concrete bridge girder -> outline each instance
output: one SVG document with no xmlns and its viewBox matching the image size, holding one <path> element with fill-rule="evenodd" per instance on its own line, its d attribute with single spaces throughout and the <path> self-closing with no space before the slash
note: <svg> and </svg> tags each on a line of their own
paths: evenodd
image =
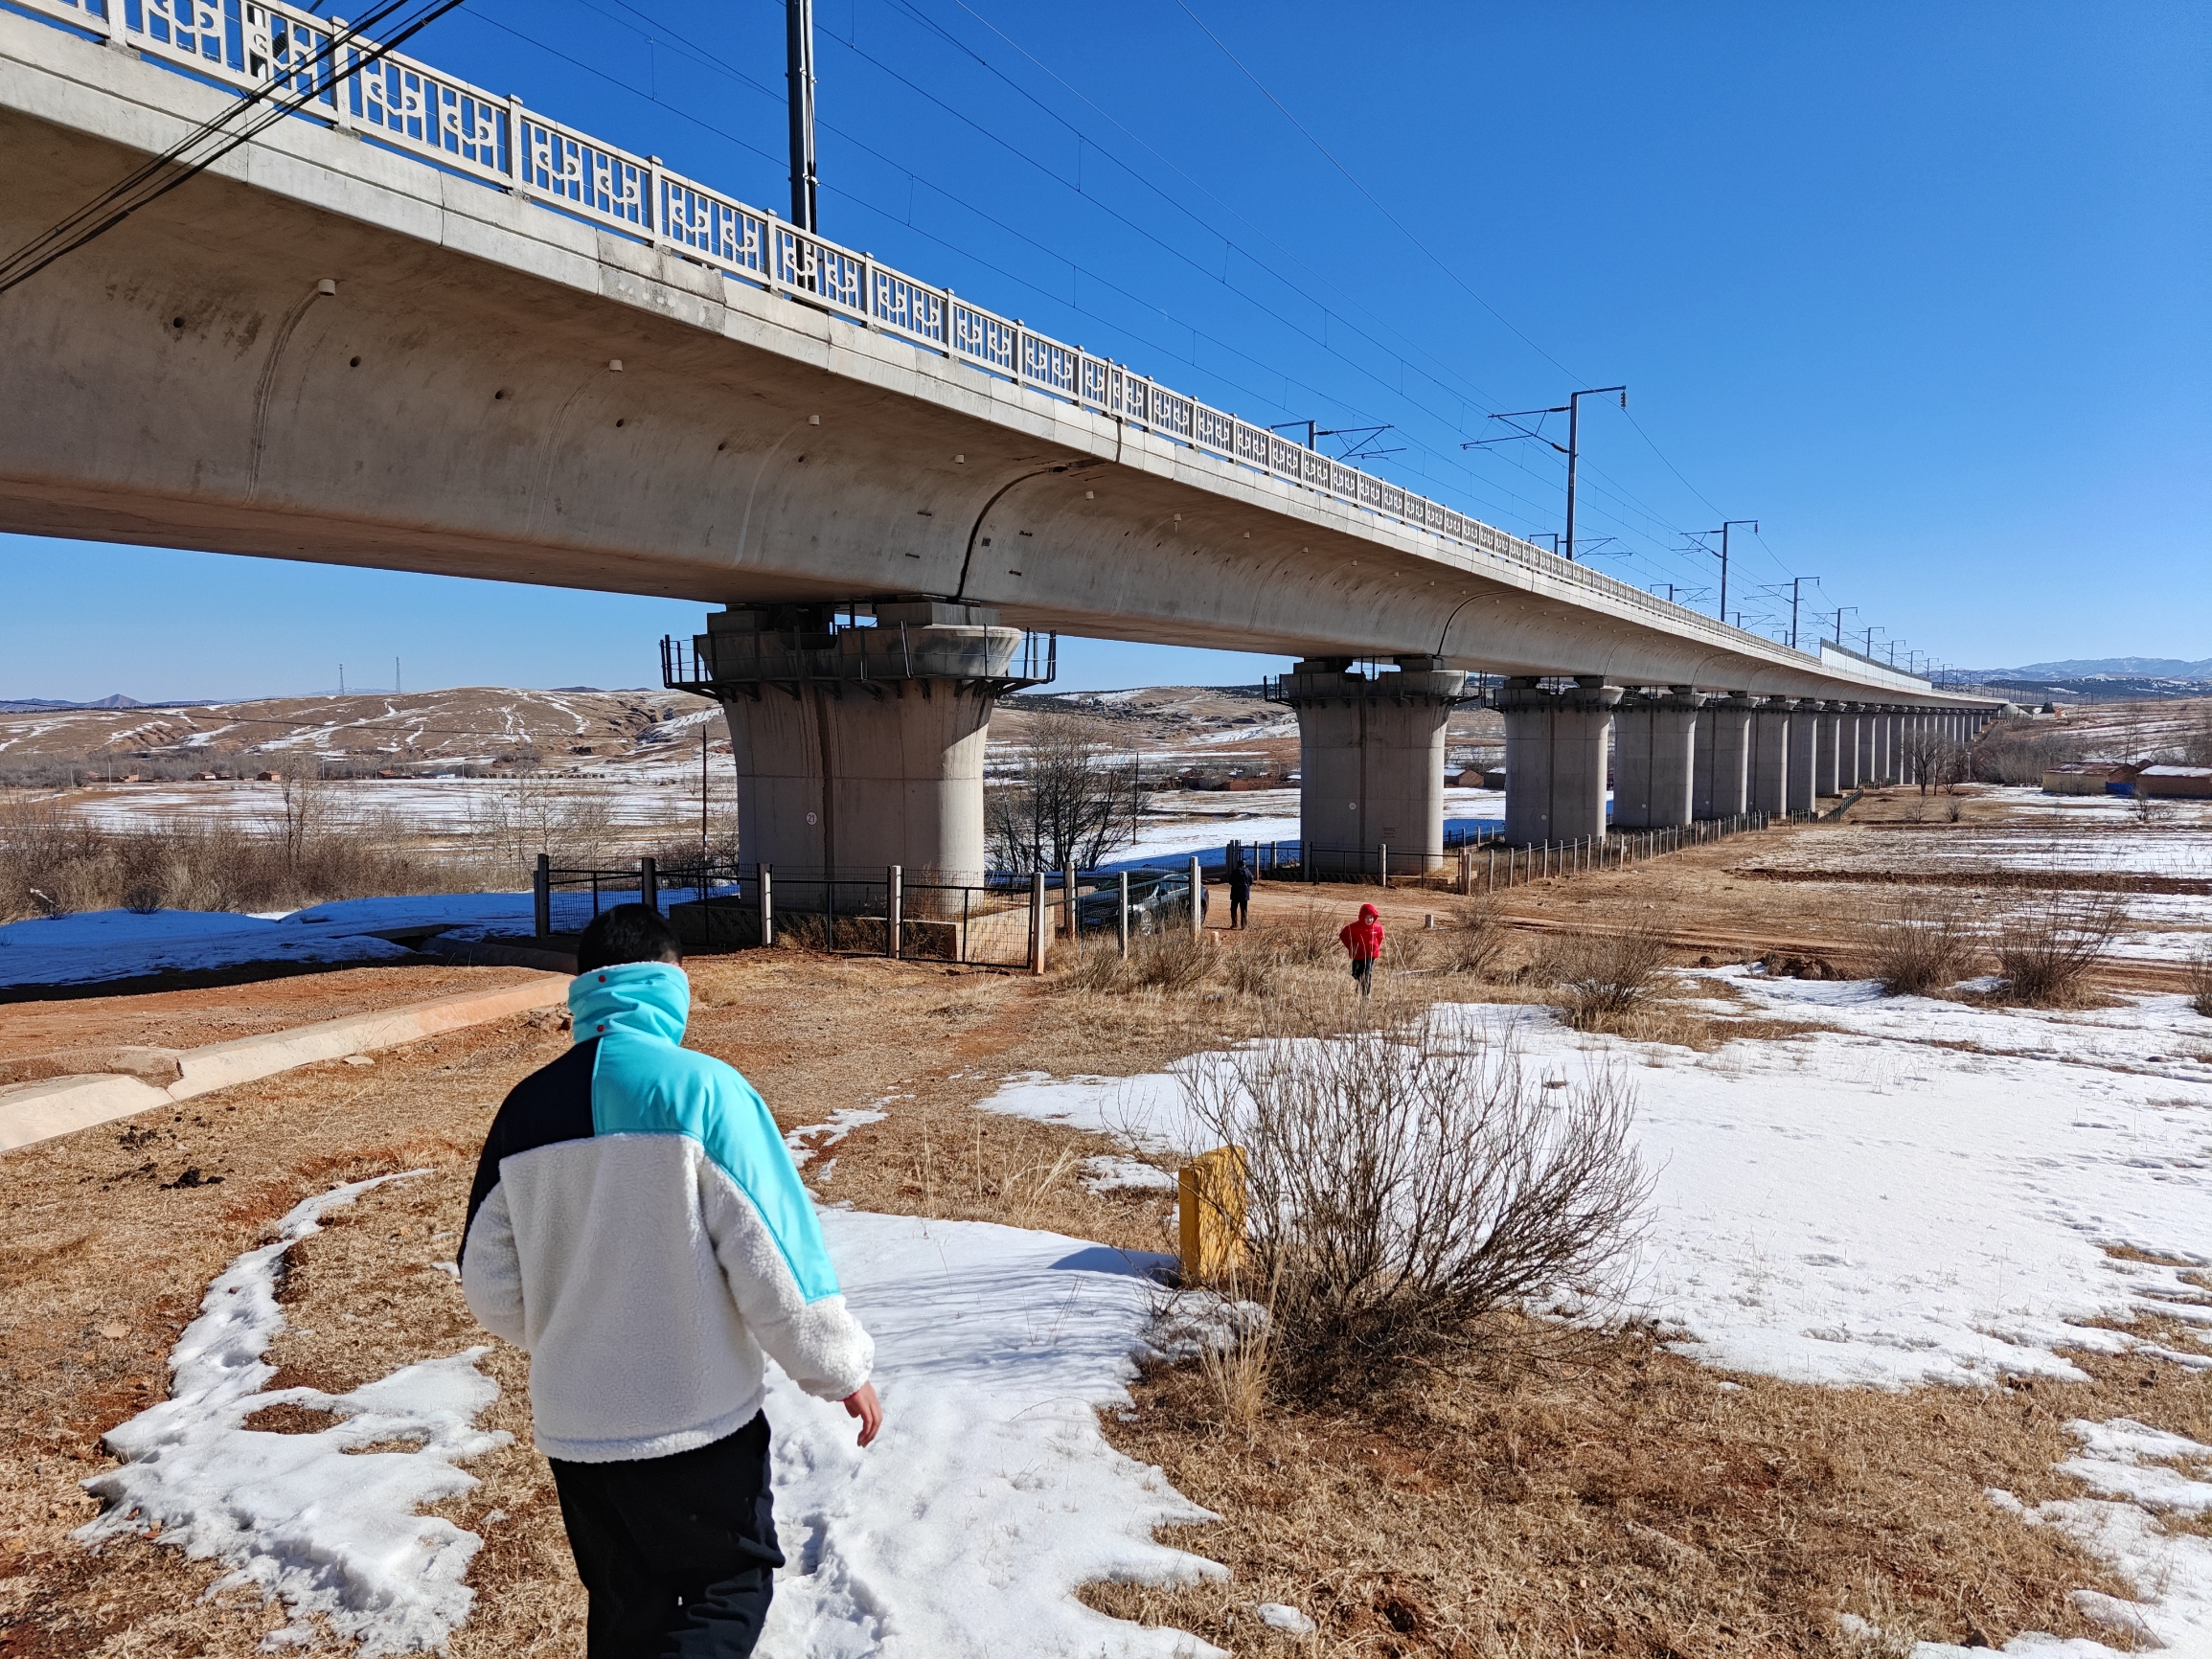
<svg viewBox="0 0 2212 1659">
<path fill-rule="evenodd" d="M 1011 625 L 1289 654 L 1432 655 L 1451 667 L 1541 675 L 1569 665 L 1621 681 L 1817 695 L 1847 681 L 1800 655 L 1593 582 L 1585 573 L 1447 542 L 722 276 L 682 258 L 305 121 L 285 122 L 17 290 L 0 437 L 0 529 L 740 603 L 923 593 L 999 608 Z M 0 138 L 12 161 L 0 232 L 26 240 L 231 101 L 228 95 L 13 13 L 0 13 Z"/>
</svg>

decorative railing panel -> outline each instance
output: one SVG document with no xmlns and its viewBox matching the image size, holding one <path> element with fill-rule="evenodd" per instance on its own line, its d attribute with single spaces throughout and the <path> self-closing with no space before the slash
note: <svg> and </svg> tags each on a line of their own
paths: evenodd
<svg viewBox="0 0 2212 1659">
<path fill-rule="evenodd" d="M 250 94 L 273 91 L 304 101 L 298 114 L 332 122 L 422 160 L 491 184 L 886 333 L 1342 503 L 1375 520 L 1402 523 L 1495 560 L 1570 581 L 1591 595 L 1720 643 L 1774 651 L 1774 645 L 1599 573 L 1046 336 L 684 177 L 397 53 L 381 55 L 336 21 L 295 5 L 238 0 L 11 0 L 18 7 Z"/>
</svg>

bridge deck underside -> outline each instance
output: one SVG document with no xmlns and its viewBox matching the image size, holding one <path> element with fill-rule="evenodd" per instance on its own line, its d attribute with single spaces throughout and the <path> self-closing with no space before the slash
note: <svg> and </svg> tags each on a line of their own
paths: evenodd
<svg viewBox="0 0 2212 1659">
<path fill-rule="evenodd" d="M 678 258 L 304 122 L 289 122 L 8 295 L 7 398 L 0 400 L 0 529 L 731 603 L 928 594 L 998 608 L 1013 625 L 1137 641 L 1295 654 L 1431 655 L 1497 673 L 1573 673 L 1783 695 L 1914 695 L 1853 681 L 1780 647 L 1599 602 L 1572 580 L 1443 542 L 727 279 Z M 0 13 L 0 145 L 11 161 L 0 236 L 17 245 L 85 201 L 227 96 Z"/>
</svg>

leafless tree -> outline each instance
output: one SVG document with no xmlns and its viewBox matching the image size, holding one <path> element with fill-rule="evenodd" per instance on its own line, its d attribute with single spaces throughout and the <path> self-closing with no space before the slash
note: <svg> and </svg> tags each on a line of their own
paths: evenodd
<svg viewBox="0 0 2212 1659">
<path fill-rule="evenodd" d="M 992 866 L 1013 872 L 1095 868 L 1112 853 L 1135 840 L 1143 804 L 1141 766 L 1137 757 L 1115 752 L 1112 730 L 1103 722 L 1075 715 L 1040 716 L 1016 779 L 992 789 L 985 807 Z"/>
</svg>

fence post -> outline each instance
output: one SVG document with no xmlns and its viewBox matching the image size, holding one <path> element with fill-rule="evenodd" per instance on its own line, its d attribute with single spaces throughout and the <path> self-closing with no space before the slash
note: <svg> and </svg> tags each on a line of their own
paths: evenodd
<svg viewBox="0 0 2212 1659">
<path fill-rule="evenodd" d="M 899 959 L 902 953 L 902 869 L 899 864 L 887 866 L 886 884 L 887 954 L 891 959 Z"/>
<path fill-rule="evenodd" d="M 1302 873 L 1309 883 L 1317 882 L 1317 872 L 1312 861 L 1312 846 L 1310 839 L 1300 839 L 1300 860 Z"/>
<path fill-rule="evenodd" d="M 1032 872 L 1030 902 L 1030 965 L 1032 972 L 1040 975 L 1045 972 L 1047 948 L 1044 875 L 1042 870 Z"/>
<path fill-rule="evenodd" d="M 648 856 L 639 860 L 640 901 L 658 915 L 658 886 L 656 861 L 653 857 Z"/>
<path fill-rule="evenodd" d="M 758 867 L 758 896 L 760 943 L 764 947 L 774 943 L 774 924 L 771 868 L 764 862 Z"/>
<path fill-rule="evenodd" d="M 1379 875 L 1380 887 L 1387 890 L 1389 883 L 1388 859 L 1388 848 L 1386 843 L 1380 843 L 1379 848 Z"/>
<path fill-rule="evenodd" d="M 1072 863 L 1063 871 L 1063 896 L 1065 906 L 1065 933 L 1071 943 L 1080 943 L 1080 924 L 1076 902 L 1077 871 Z"/>
<path fill-rule="evenodd" d="M 1130 940 L 1129 918 L 1129 873 L 1125 870 L 1118 874 L 1117 935 L 1119 956 L 1125 960 L 1129 957 Z"/>
<path fill-rule="evenodd" d="M 1199 857 L 1194 853 L 1189 860 L 1190 895 L 1190 935 L 1196 941 L 1203 938 L 1204 891 L 1202 871 Z"/>
<path fill-rule="evenodd" d="M 1494 845 L 1489 849 L 1488 856 L 1487 892 L 1494 893 L 1496 889 L 1495 849 Z"/>
<path fill-rule="evenodd" d="M 550 857 L 540 852 L 536 858 L 533 879 L 535 935 L 541 940 L 551 934 L 551 908 Z"/>
</svg>

